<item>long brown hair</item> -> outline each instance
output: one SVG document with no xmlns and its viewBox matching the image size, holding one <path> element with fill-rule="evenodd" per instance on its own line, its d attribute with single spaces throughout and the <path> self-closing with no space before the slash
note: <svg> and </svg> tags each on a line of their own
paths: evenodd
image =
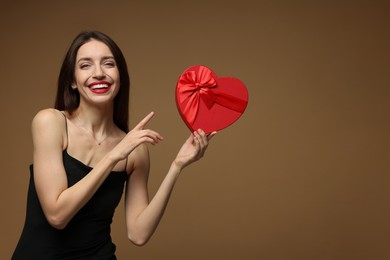
<svg viewBox="0 0 390 260">
<path fill-rule="evenodd" d="M 79 92 L 71 87 L 75 80 L 75 65 L 77 53 L 80 47 L 84 44 L 94 39 L 102 42 L 108 46 L 113 55 L 117 65 L 120 77 L 120 86 L 119 91 L 114 100 L 114 112 L 113 116 L 114 122 L 119 128 L 125 132 L 128 132 L 128 114 L 130 86 L 130 80 L 125 59 L 120 49 L 112 39 L 103 33 L 98 31 L 85 31 L 87 32 L 82 32 L 74 39 L 65 56 L 58 79 L 57 93 L 55 103 L 55 108 L 59 110 L 64 110 L 71 113 L 78 108 L 80 101 Z"/>
</svg>

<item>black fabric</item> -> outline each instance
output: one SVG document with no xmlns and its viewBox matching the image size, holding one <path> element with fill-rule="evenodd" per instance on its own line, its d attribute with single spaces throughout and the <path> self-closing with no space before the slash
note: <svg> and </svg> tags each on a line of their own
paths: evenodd
<svg viewBox="0 0 390 260">
<path fill-rule="evenodd" d="M 48 222 L 44 215 L 35 190 L 34 179 L 33 166 L 30 164 L 30 180 L 28 193 L 26 218 L 23 230 L 19 241 L 12 257 L 13 260 L 30 259 L 36 260 L 87 259 L 100 260 L 116 259 L 115 254 L 115 246 L 111 240 L 110 229 L 114 212 L 122 196 L 127 175 L 126 171 L 120 172 L 111 172 L 107 178 L 90 200 L 73 218 L 64 229 L 60 230 L 53 228 Z M 92 168 L 84 164 L 71 156 L 64 149 L 63 156 L 63 161 L 67 176 L 69 187 L 75 184 L 90 172 Z"/>
</svg>

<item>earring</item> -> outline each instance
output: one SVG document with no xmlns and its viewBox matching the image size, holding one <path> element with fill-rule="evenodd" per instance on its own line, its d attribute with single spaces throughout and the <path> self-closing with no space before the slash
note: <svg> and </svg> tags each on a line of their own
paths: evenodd
<svg viewBox="0 0 390 260">
<path fill-rule="evenodd" d="M 74 91 L 75 90 L 78 88 L 74 85 L 71 85 L 71 87 Z"/>
</svg>

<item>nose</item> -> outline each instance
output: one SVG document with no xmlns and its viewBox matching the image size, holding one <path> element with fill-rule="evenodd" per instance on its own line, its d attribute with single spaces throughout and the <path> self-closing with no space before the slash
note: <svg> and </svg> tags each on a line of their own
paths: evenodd
<svg viewBox="0 0 390 260">
<path fill-rule="evenodd" d="M 105 73 L 103 69 L 102 70 L 101 66 L 96 66 L 94 71 L 93 76 L 95 78 L 100 79 L 105 77 Z"/>
</svg>

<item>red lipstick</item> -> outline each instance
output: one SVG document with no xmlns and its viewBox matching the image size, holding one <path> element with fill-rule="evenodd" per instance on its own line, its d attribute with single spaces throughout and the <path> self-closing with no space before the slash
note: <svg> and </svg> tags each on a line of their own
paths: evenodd
<svg viewBox="0 0 390 260">
<path fill-rule="evenodd" d="M 111 89 L 111 83 L 110 83 L 106 81 L 100 81 L 98 82 L 94 82 L 88 85 L 89 90 L 94 93 L 97 94 L 103 94 L 107 92 Z"/>
</svg>

